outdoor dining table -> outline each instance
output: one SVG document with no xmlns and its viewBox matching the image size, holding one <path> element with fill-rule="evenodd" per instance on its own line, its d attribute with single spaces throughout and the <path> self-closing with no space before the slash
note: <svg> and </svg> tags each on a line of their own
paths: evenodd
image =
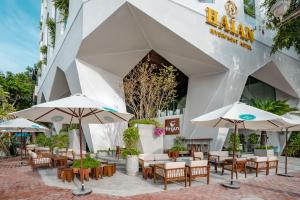
<svg viewBox="0 0 300 200">
<path fill-rule="evenodd" d="M 69 159 L 65 156 L 56 155 L 52 155 L 51 158 L 53 165 L 53 167 L 62 166 L 67 166 L 67 159 Z"/>
</svg>

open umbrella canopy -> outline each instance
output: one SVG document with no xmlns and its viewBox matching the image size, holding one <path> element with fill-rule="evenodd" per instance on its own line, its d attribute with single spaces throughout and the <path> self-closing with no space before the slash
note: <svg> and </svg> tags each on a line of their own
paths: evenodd
<svg viewBox="0 0 300 200">
<path fill-rule="evenodd" d="M 17 112 L 11 114 L 15 116 L 20 116 L 34 121 L 47 122 L 53 122 L 65 124 L 79 124 L 79 118 L 81 119 L 81 123 L 94 124 L 99 124 L 121 122 L 127 121 L 133 117 L 133 115 L 126 113 L 122 113 L 96 100 L 89 98 L 82 94 L 75 94 L 75 95 L 57 100 L 44 103 L 36 105 L 31 108 Z"/>
<path fill-rule="evenodd" d="M 49 130 L 47 127 L 43 126 L 26 119 L 22 118 L 17 118 L 11 120 L 5 121 L 1 123 L 0 124 L 0 131 L 3 132 L 18 132 L 22 131 L 27 132 L 45 132 Z"/>
<path fill-rule="evenodd" d="M 288 121 L 285 121 L 279 116 L 262 110 L 245 104 L 240 102 L 236 102 L 232 104 L 200 116 L 192 120 L 192 123 L 200 126 L 209 127 L 213 127 L 234 128 L 237 124 L 237 128 L 257 130 L 270 130 L 275 128 L 284 127 L 288 125 Z"/>
<path fill-rule="evenodd" d="M 286 113 L 288 114 L 283 115 L 283 120 L 291 125 L 288 126 L 284 128 L 288 129 L 288 131 L 300 131 L 300 116 L 290 113 Z"/>
<path fill-rule="evenodd" d="M 75 94 L 75 95 L 57 100 L 44 103 L 36 105 L 31 108 L 18 112 L 12 113 L 12 115 L 24 117 L 30 119 L 34 121 L 47 122 L 53 122 L 65 124 L 79 124 L 80 142 L 80 166 L 81 170 L 83 169 L 82 160 L 83 160 L 82 151 L 82 129 L 81 127 L 83 123 L 88 124 L 101 124 L 123 122 L 129 121 L 133 116 L 132 114 L 119 112 L 100 102 L 96 100 L 89 98 L 82 94 Z M 78 195 L 89 194 L 93 190 L 84 188 L 84 182 L 83 178 L 82 173 L 80 173 L 82 186 L 80 190 L 73 190 L 73 195 Z"/>
</svg>

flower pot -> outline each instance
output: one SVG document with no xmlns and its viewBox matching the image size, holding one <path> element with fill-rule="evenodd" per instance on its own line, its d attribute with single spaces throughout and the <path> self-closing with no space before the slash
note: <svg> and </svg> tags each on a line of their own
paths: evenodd
<svg viewBox="0 0 300 200">
<path fill-rule="evenodd" d="M 136 155 L 128 155 L 126 159 L 126 171 L 127 175 L 134 176 L 138 173 L 139 169 L 138 160 L 138 156 Z"/>
</svg>

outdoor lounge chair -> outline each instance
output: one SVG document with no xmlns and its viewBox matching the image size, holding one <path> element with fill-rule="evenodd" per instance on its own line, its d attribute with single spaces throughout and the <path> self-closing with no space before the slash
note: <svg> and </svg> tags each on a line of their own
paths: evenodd
<svg viewBox="0 0 300 200">
<path fill-rule="evenodd" d="M 275 156 L 270 156 L 269 158 L 268 156 L 267 169 L 267 175 L 269 175 L 270 169 L 275 169 L 275 173 L 277 174 L 278 170 L 278 158 Z"/>
<path fill-rule="evenodd" d="M 46 157 L 41 155 L 37 155 L 35 152 L 29 151 L 28 150 L 29 156 L 29 163 L 31 166 L 33 170 L 34 170 L 40 167 L 51 167 L 51 159 L 50 157 Z"/>
<path fill-rule="evenodd" d="M 185 164 L 185 162 L 167 162 L 169 163 L 162 164 L 158 164 L 154 166 L 154 183 L 156 183 L 157 176 L 163 179 L 164 181 L 164 190 L 167 190 L 167 183 L 173 181 L 177 181 L 184 180 L 185 182 L 185 188 L 187 184 L 187 174 Z"/>
<path fill-rule="evenodd" d="M 195 161 L 191 161 L 186 164 L 187 168 L 187 174 L 189 181 L 189 186 L 191 186 L 191 182 L 193 178 L 194 179 L 200 177 L 207 177 L 207 184 L 209 184 L 210 168 L 208 161 L 209 160 L 199 160 Z"/>
<path fill-rule="evenodd" d="M 246 179 L 247 175 L 247 159 L 245 158 L 238 158 L 237 160 L 236 158 L 233 168 L 233 172 L 236 173 L 236 179 L 238 179 L 238 173 L 244 173 Z M 225 161 L 225 163 L 223 163 L 222 170 L 222 175 L 224 174 L 224 170 L 232 171 L 232 161 L 228 162 Z"/>
<path fill-rule="evenodd" d="M 229 157 L 229 152 L 227 151 L 210 151 L 208 155 L 208 159 L 210 163 L 214 165 L 215 171 L 217 174 L 217 167 L 222 165 L 223 163 L 226 159 L 230 159 L 232 157 Z"/>
<path fill-rule="evenodd" d="M 268 175 L 268 157 L 253 157 L 255 158 L 251 158 L 250 161 L 247 162 L 247 167 L 251 169 L 255 169 L 256 173 L 256 177 L 258 177 L 258 172 L 261 171 L 266 171 L 266 175 Z"/>
<path fill-rule="evenodd" d="M 139 164 L 143 170 L 144 167 L 149 167 L 150 164 L 162 164 L 170 161 L 171 160 L 169 156 L 167 155 L 169 154 L 140 154 L 139 157 Z"/>
<path fill-rule="evenodd" d="M 203 152 L 194 152 L 193 155 L 193 159 L 196 160 L 203 160 L 204 159 L 204 155 Z"/>
</svg>

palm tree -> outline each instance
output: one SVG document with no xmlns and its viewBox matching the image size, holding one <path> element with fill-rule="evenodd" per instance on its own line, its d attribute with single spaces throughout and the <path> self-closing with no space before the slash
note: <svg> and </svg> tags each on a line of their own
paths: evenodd
<svg viewBox="0 0 300 200">
<path fill-rule="evenodd" d="M 283 115 L 289 112 L 296 111 L 297 111 L 297 109 L 293 107 L 289 107 L 291 106 L 287 103 L 287 100 L 281 100 L 263 99 L 259 99 L 258 98 L 254 99 L 248 100 L 247 104 L 248 104 L 255 107 L 265 111 L 270 112 L 277 115 Z M 267 142 L 267 135 L 266 131 L 262 131 L 261 134 L 261 138 L 260 142 L 261 146 L 265 146 Z"/>
</svg>

